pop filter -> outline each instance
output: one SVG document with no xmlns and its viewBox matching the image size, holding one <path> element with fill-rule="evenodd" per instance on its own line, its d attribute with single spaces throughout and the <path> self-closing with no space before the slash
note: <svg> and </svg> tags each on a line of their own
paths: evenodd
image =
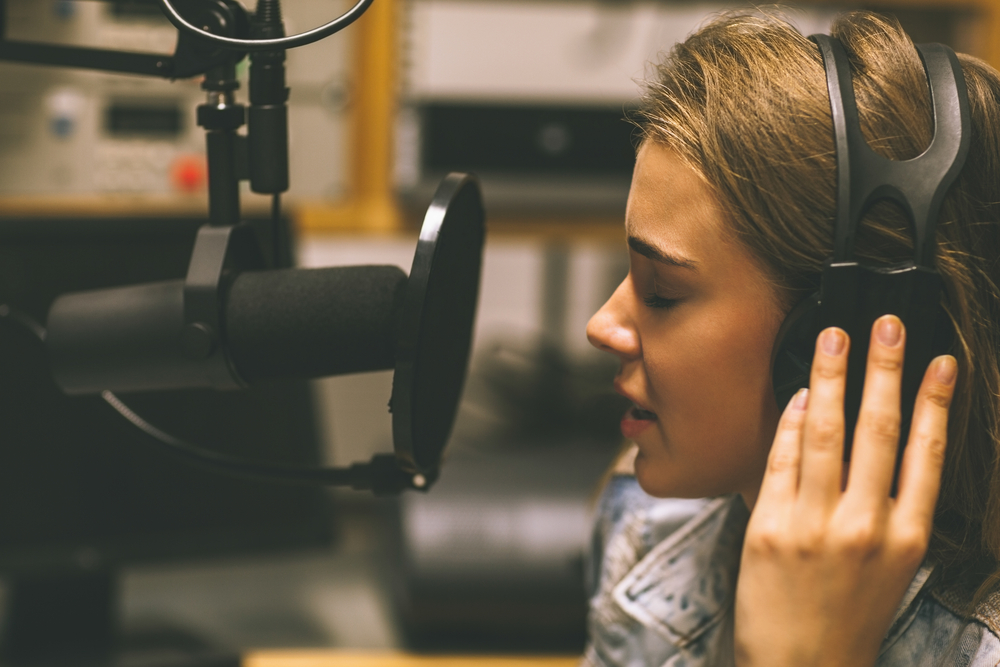
<svg viewBox="0 0 1000 667">
<path fill-rule="evenodd" d="M 447 176 L 435 195 L 424 220 L 409 277 L 395 266 L 364 266 L 246 271 L 225 268 L 239 228 L 203 227 L 197 238 L 187 279 L 64 294 L 50 308 L 46 341 L 53 377 L 64 392 L 75 395 L 206 387 L 231 388 L 274 379 L 302 379 L 395 368 L 391 402 L 396 467 L 419 489 L 434 480 L 456 414 L 469 359 L 485 235 L 484 211 L 476 178 L 458 173 Z M 115 398 L 112 405 L 137 425 L 172 447 L 176 439 L 159 433 Z M 356 483 L 357 479 L 336 474 L 327 483 Z M 206 299 L 203 285 L 216 286 Z M 304 478 L 298 471 L 290 471 L 287 478 Z M 194 447 L 185 447 L 188 455 L 199 457 Z M 193 317 L 191 304 L 203 306 Z M 262 475 L 265 464 L 251 466 Z M 360 468 L 356 477 L 370 474 Z"/>
<path fill-rule="evenodd" d="M 478 182 L 471 175 L 454 173 L 448 175 L 439 187 L 425 216 L 406 290 L 401 316 L 391 403 L 394 447 L 399 466 L 411 472 L 425 474 L 436 473 L 455 418 L 467 368 L 478 296 L 483 243 L 485 236 L 484 213 Z"/>
</svg>

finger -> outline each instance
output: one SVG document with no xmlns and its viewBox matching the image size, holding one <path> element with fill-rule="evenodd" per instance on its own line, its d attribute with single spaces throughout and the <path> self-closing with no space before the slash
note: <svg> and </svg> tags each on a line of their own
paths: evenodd
<svg viewBox="0 0 1000 667">
<path fill-rule="evenodd" d="M 900 474 L 898 500 L 896 513 L 904 523 L 910 521 L 912 525 L 931 527 L 940 485 L 947 440 L 948 411 L 953 397 L 957 375 L 957 364 L 954 357 L 946 355 L 936 359 L 929 365 L 917 396 L 909 439 L 904 454 Z"/>
<path fill-rule="evenodd" d="M 848 493 L 864 500 L 876 499 L 881 505 L 888 498 L 892 485 L 897 453 L 900 429 L 900 397 L 905 345 L 905 329 L 898 317 L 887 315 L 877 319 L 872 328 L 862 399 L 854 437 L 848 481 Z"/>
<path fill-rule="evenodd" d="M 802 456 L 800 479 L 800 497 L 807 505 L 815 507 L 828 507 L 839 498 L 842 478 L 842 462 L 844 431 L 843 402 L 849 345 L 849 338 L 843 330 L 836 328 L 827 328 L 818 336 L 810 377 L 810 393 L 803 433 Z"/>
<path fill-rule="evenodd" d="M 795 496 L 798 488 L 802 433 L 808 401 L 808 389 L 801 389 L 793 397 L 782 414 L 768 458 L 767 466 L 758 496 L 756 505 L 786 502 Z"/>
</svg>

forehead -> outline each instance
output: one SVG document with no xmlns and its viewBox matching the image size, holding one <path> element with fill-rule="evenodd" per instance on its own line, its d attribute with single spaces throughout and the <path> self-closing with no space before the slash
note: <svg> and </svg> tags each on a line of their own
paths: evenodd
<svg viewBox="0 0 1000 667">
<path fill-rule="evenodd" d="M 647 141 L 638 152 L 625 218 L 625 234 L 654 248 L 665 255 L 695 264 L 699 273 L 709 272 L 731 274 L 735 271 L 744 272 L 744 278 L 758 277 L 759 269 L 744 246 L 735 241 L 724 212 L 711 188 L 701 176 L 668 147 Z"/>
<path fill-rule="evenodd" d="M 743 249 L 732 242 L 723 211 L 709 185 L 673 151 L 661 144 L 646 142 L 638 153 L 626 213 L 626 231 L 628 236 L 638 239 L 670 255 L 678 255 L 701 265 L 718 254 L 740 253 Z"/>
</svg>

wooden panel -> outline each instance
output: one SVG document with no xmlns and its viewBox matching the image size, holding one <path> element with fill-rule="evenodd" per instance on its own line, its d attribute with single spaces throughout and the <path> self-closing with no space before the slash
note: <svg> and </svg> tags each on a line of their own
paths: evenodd
<svg viewBox="0 0 1000 667">
<path fill-rule="evenodd" d="M 363 652 L 317 650 L 313 651 L 266 651 L 251 653 L 244 658 L 242 667 L 577 667 L 581 658 L 574 656 L 553 657 L 479 656 L 460 656 L 452 655 L 442 656 L 405 654 L 401 653 Z"/>
</svg>

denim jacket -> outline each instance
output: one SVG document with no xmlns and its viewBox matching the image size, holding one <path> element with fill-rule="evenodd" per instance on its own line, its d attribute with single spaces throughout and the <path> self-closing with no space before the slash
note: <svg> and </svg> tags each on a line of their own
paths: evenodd
<svg viewBox="0 0 1000 667">
<path fill-rule="evenodd" d="M 600 499 L 588 570 L 588 585 L 590 589 L 589 640 L 582 665 L 598 667 L 728 667 L 733 665 L 733 601 L 743 536 L 749 514 L 741 498 L 734 496 L 697 500 L 655 499 L 642 492 L 632 475 L 616 475 L 610 480 Z M 876 667 L 997 667 L 1000 663 L 1000 594 L 990 597 L 968 618 L 959 613 L 969 599 L 959 591 L 935 586 L 932 565 L 925 564 L 918 572 L 902 600 L 880 650 Z"/>
</svg>

